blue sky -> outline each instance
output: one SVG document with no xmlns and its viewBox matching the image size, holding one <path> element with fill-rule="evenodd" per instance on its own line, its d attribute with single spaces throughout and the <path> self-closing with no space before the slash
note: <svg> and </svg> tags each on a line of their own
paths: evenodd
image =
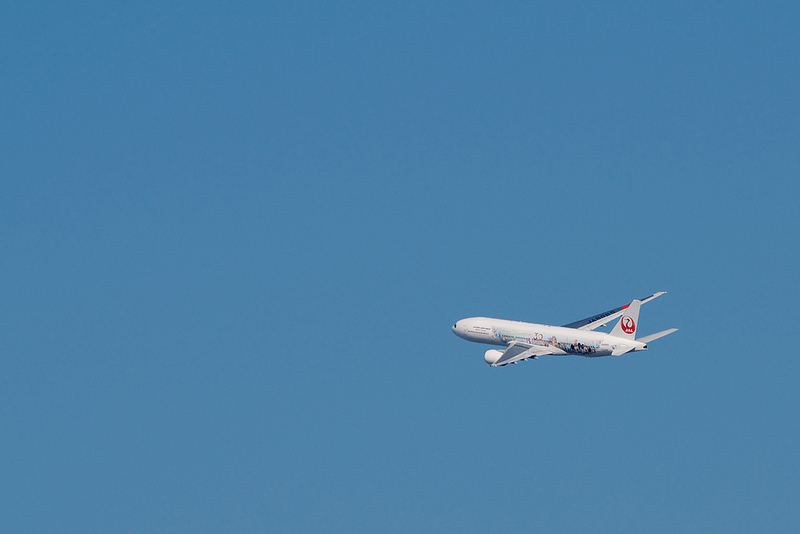
<svg viewBox="0 0 800 534">
<path fill-rule="evenodd" d="M 1 530 L 47 532 L 279 531 L 794 532 L 800 528 L 797 324 L 800 143 L 799 11 L 793 3 L 674 3 L 661 7 L 633 3 L 305 2 L 289 3 L 141 2 L 129 7 L 89 2 L 9 6 L 0 24 L 1 317 L 0 322 Z M 677 326 L 681 331 L 652 344 L 650 352 L 616 358 L 549 358 L 494 370 L 483 362 L 484 347 L 465 343 L 449 330 L 456 319 L 478 315 L 564 324 L 663 289 L 669 294 L 643 307 L 640 324 L 643 334 Z"/>
</svg>

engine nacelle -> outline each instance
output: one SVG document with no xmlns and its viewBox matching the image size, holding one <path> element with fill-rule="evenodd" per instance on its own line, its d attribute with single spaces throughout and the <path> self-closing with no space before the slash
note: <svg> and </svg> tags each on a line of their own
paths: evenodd
<svg viewBox="0 0 800 534">
<path fill-rule="evenodd" d="M 486 350 L 484 358 L 487 364 L 492 365 L 503 355 L 504 351 L 497 350 L 491 349 L 493 350 Z"/>
</svg>

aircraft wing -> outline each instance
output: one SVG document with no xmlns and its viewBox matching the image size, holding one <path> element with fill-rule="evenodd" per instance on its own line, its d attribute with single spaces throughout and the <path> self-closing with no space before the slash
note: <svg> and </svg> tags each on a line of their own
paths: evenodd
<svg viewBox="0 0 800 534">
<path fill-rule="evenodd" d="M 510 344 L 503 354 L 492 366 L 496 367 L 505 365 L 529 358 L 534 358 L 541 355 L 558 354 L 564 354 L 564 351 L 556 347 L 551 346 L 533 345 L 523 343 L 515 342 Z"/>
<path fill-rule="evenodd" d="M 609 322 L 621 316 L 629 305 L 626 305 L 571 323 L 562 326 L 564 327 L 585 330 L 592 330 L 604 326 Z M 639 299 L 642 305 L 666 293 L 664 292 L 658 292 L 645 298 Z"/>
</svg>

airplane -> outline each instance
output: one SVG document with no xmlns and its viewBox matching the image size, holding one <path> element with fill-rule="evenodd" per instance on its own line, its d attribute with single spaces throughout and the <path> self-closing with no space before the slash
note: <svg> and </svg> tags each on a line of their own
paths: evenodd
<svg viewBox="0 0 800 534">
<path fill-rule="evenodd" d="M 587 357 L 616 356 L 648 349 L 648 343 L 678 330 L 673 328 L 636 339 L 640 306 L 666 293 L 659 292 L 641 299 L 635 299 L 629 304 L 562 326 L 555 326 L 481 317 L 468 318 L 457 321 L 451 328 L 456 335 L 471 342 L 505 346 L 505 350 L 490 349 L 485 352 L 484 359 L 491 367 L 499 367 L 546 355 L 579 355 Z M 595 332 L 596 328 L 602 327 L 618 317 L 619 321 L 609 333 Z"/>
</svg>

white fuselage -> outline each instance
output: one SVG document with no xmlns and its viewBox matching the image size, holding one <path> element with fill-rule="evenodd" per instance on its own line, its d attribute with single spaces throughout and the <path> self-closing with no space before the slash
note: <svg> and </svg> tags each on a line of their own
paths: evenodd
<svg viewBox="0 0 800 534">
<path fill-rule="evenodd" d="M 565 353 L 590 357 L 610 356 L 616 349 L 627 348 L 631 351 L 647 350 L 647 346 L 643 343 L 614 336 L 601 332 L 540 324 L 481 317 L 461 319 L 452 328 L 454 333 L 465 340 L 480 343 L 506 346 L 513 342 L 535 345 L 556 347 Z"/>
</svg>

